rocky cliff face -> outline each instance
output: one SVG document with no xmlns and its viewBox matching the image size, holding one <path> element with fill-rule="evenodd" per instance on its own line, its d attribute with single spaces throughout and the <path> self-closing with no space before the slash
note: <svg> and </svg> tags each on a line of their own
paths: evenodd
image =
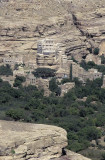
<svg viewBox="0 0 105 160">
<path fill-rule="evenodd" d="M 78 154 L 74 153 L 70 151 L 65 151 L 64 153 L 64 149 L 67 145 L 67 134 L 65 130 L 61 128 L 53 126 L 48 125 L 36 124 L 22 123 L 18 122 L 0 121 L 0 160 L 90 160 Z M 63 156 L 63 153 L 68 154 Z"/>
<path fill-rule="evenodd" d="M 62 149 L 66 147 L 67 145 L 67 135 L 66 131 L 60 128 L 53 126 L 44 125 L 38 124 L 29 124 L 16 122 L 12 122 L 0 121 L 0 160 L 49 160 L 52 158 L 60 157 L 62 154 Z"/>
<path fill-rule="evenodd" d="M 100 1 L 96 0 L 93 1 L 89 0 L 72 0 L 74 1 L 68 0 L 39 0 L 40 1 L 34 0 L 0 0 L 0 23 L 1 21 L 0 28 L 0 52 L 1 56 L 7 54 L 7 53 L 11 54 L 15 54 L 28 55 L 32 53 L 36 54 L 36 48 L 37 40 L 47 37 L 48 38 L 54 38 L 59 42 L 63 43 L 62 49 L 65 50 L 65 54 L 68 56 L 73 55 L 79 60 L 83 56 L 89 54 L 88 48 L 93 47 L 91 48 L 98 47 L 103 39 L 105 39 L 105 27 L 104 29 L 105 23 L 104 19 L 105 17 L 105 7 L 104 9 L 105 1 L 101 0 Z"/>
</svg>

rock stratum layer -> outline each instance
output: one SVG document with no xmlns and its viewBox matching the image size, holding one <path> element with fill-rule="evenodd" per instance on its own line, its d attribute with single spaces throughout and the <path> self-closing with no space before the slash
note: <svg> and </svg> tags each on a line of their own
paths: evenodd
<svg viewBox="0 0 105 160">
<path fill-rule="evenodd" d="M 0 121 L 0 160 L 49 160 L 52 158 L 60 157 L 62 154 L 62 149 L 66 147 L 67 145 L 67 134 L 65 130 L 61 128 L 53 126 L 48 125 L 36 124 L 29 124 L 25 123 L 13 122 Z"/>
<path fill-rule="evenodd" d="M 72 0 L 74 1 L 68 0 L 52 0 L 54 1 L 48 0 L 0 0 L 0 52 L 1 56 L 7 54 L 7 53 L 12 54 L 22 54 L 27 55 L 33 53 L 35 53 L 37 41 L 42 38 L 53 38 L 62 43 L 63 44 L 61 47 L 65 52 L 66 56 L 73 55 L 78 59 L 85 55 L 89 54 L 88 48 L 92 48 L 100 46 L 101 41 L 105 40 L 105 20 L 104 22 L 105 16 L 105 0 L 93 0 L 95 1 L 87 0 Z"/>
<path fill-rule="evenodd" d="M 0 120 L 0 160 L 91 160 L 80 155 L 75 153 L 68 150 L 63 151 L 67 145 L 67 134 L 65 130 L 61 128 L 54 126 L 38 124 L 23 123 L 17 122 L 4 121 Z M 63 156 L 63 153 L 65 153 L 67 154 Z"/>
</svg>

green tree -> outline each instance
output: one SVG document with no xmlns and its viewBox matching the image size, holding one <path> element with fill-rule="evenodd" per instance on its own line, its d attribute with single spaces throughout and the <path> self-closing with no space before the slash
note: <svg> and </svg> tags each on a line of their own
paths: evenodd
<svg viewBox="0 0 105 160">
<path fill-rule="evenodd" d="M 99 48 L 95 48 L 93 53 L 96 55 L 100 54 L 99 53 Z"/>
<path fill-rule="evenodd" d="M 71 81 L 70 80 L 69 78 L 64 78 L 61 80 L 61 84 L 63 84 Z"/>
<path fill-rule="evenodd" d="M 105 64 L 105 56 L 103 55 L 99 57 L 101 57 L 101 64 Z"/>
<path fill-rule="evenodd" d="M 76 63 L 78 62 L 72 55 L 71 60 Z"/>
<path fill-rule="evenodd" d="M 2 66 L 4 65 L 0 66 L 0 75 L 7 75 L 5 76 L 13 75 L 12 68 L 11 70 L 10 65 L 7 64 L 6 66 Z"/>
<path fill-rule="evenodd" d="M 105 152 L 103 153 L 102 154 L 102 159 L 100 160 L 105 160 Z"/>
<path fill-rule="evenodd" d="M 16 121 L 22 119 L 24 119 L 25 115 L 24 116 L 24 111 L 21 109 L 11 109 L 7 111 L 6 110 L 6 114 L 7 116 L 12 118 Z"/>
<path fill-rule="evenodd" d="M 20 87 L 22 83 L 26 81 L 26 78 L 22 76 L 16 76 L 15 81 L 13 85 L 15 87 Z"/>
<path fill-rule="evenodd" d="M 49 82 L 49 87 L 50 91 L 57 93 L 56 94 L 56 95 L 60 95 L 61 94 L 61 90 L 59 86 L 58 86 L 55 78 L 52 78 Z"/>
<path fill-rule="evenodd" d="M 86 60 L 82 60 L 80 64 L 80 66 L 86 70 L 88 70 L 87 65 L 85 61 Z"/>
<path fill-rule="evenodd" d="M 55 76 L 55 70 L 48 68 L 37 68 L 33 73 L 35 77 L 40 77 L 44 78 L 53 77 Z"/>
<path fill-rule="evenodd" d="M 70 66 L 70 81 L 72 81 L 72 63 Z"/>
</svg>

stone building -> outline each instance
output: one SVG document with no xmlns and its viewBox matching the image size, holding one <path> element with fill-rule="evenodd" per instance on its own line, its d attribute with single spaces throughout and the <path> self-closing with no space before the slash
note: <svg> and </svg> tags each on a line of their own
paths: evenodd
<svg viewBox="0 0 105 160">
<path fill-rule="evenodd" d="M 86 75 L 87 77 L 87 72 L 81 67 L 80 66 L 80 65 L 74 62 L 72 62 L 72 77 L 75 78 L 76 77 L 80 79 L 81 80 L 87 78 Z"/>
<path fill-rule="evenodd" d="M 18 55 L 7 55 L 3 58 L 3 62 L 4 66 L 6 64 L 10 64 L 8 65 L 14 66 L 16 64 L 23 64 L 23 56 L 16 54 Z"/>
<path fill-rule="evenodd" d="M 27 74 L 26 78 L 26 82 L 24 84 L 25 86 L 32 85 L 36 85 L 36 78 L 32 73 L 28 73 L 30 74 Z"/>
<path fill-rule="evenodd" d="M 39 67 L 41 66 L 42 67 L 49 67 L 50 65 L 50 68 L 55 69 L 58 62 L 59 46 L 59 44 L 53 39 L 41 39 L 43 40 L 39 40 L 37 44 L 37 53 L 36 62 Z"/>
<path fill-rule="evenodd" d="M 23 60 L 24 65 L 25 63 L 25 67 L 29 68 L 30 69 L 36 69 L 37 68 L 36 59 L 36 53 L 30 53 L 26 55 L 24 55 Z"/>
<path fill-rule="evenodd" d="M 101 78 L 102 77 L 102 73 L 100 71 L 99 73 L 97 69 L 92 69 L 94 68 L 88 70 L 88 77 L 90 80 L 94 80 L 98 78 Z"/>
<path fill-rule="evenodd" d="M 65 96 L 63 95 L 68 92 L 68 91 L 74 87 L 75 87 L 75 83 L 73 82 L 68 82 L 64 84 L 59 86 L 61 89 L 61 96 Z"/>
<path fill-rule="evenodd" d="M 31 73 L 29 73 L 28 75 L 27 73 L 26 80 L 23 84 L 24 86 L 33 85 L 37 87 L 38 89 L 43 90 L 44 90 L 44 96 L 48 96 L 52 93 L 51 92 L 49 89 L 49 79 L 37 78 Z"/>
<path fill-rule="evenodd" d="M 51 39 L 41 39 L 43 40 L 39 40 L 37 44 L 37 53 L 39 54 L 48 55 L 53 54 L 57 54 L 57 42 L 56 44 L 55 40 Z"/>
<path fill-rule="evenodd" d="M 58 41 L 60 40 L 50 39 L 43 39 L 39 41 L 38 40 L 37 47 L 37 65 L 40 66 L 45 66 L 43 67 L 47 66 L 46 67 L 50 66 L 50 68 L 55 69 L 64 68 L 62 69 L 68 70 L 70 66 L 70 61 L 68 59 L 67 55 L 65 53 L 65 47 L 61 45 L 63 44 Z"/>
<path fill-rule="evenodd" d="M 36 81 L 36 85 L 41 91 L 41 89 L 44 90 L 44 96 L 48 96 L 52 93 L 51 92 L 49 89 L 49 79 L 47 79 L 37 78 Z"/>
<path fill-rule="evenodd" d="M 23 67 L 21 65 L 20 67 L 19 65 L 18 70 L 14 70 L 13 73 L 13 75 L 14 77 L 19 76 L 26 76 L 26 74 Z"/>
<path fill-rule="evenodd" d="M 59 68 L 56 73 L 56 77 L 59 79 L 65 78 L 69 78 L 69 71 L 64 70 L 66 69 L 60 68 Z"/>
</svg>

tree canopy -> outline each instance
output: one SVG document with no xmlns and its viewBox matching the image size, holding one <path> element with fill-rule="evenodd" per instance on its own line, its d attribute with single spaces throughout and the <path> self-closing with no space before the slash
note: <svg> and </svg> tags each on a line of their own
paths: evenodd
<svg viewBox="0 0 105 160">
<path fill-rule="evenodd" d="M 44 78 L 53 77 L 55 76 L 55 70 L 48 68 L 37 68 L 33 73 L 35 77 L 40 77 Z"/>
</svg>

